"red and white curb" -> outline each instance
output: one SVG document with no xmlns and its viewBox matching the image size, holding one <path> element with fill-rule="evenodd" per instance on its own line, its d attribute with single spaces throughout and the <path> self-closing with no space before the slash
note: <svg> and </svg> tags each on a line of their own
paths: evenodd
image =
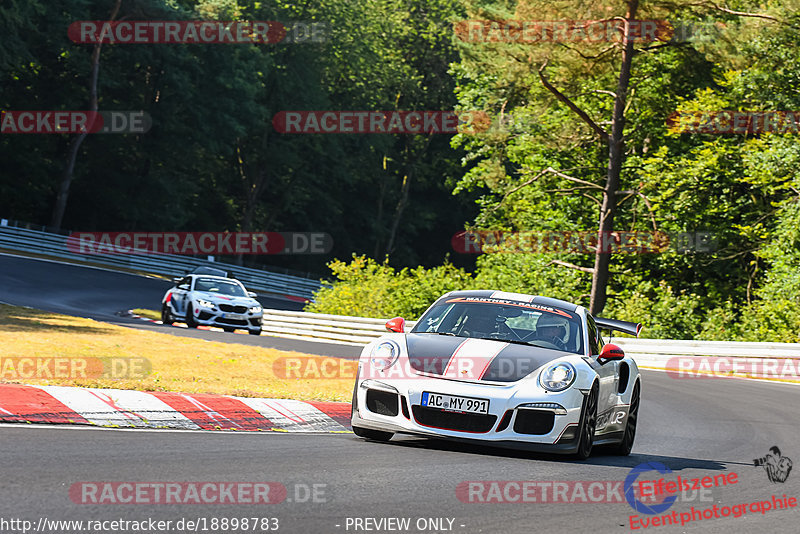
<svg viewBox="0 0 800 534">
<path fill-rule="evenodd" d="M 306 402 L 287 399 L 253 398 L 206 394 L 193 394 L 53 386 L 36 386 L 9 384 L 0 384 L 0 422 L 66 424 L 79 424 L 109 427 L 158 428 L 190 430 L 218 430 L 339 433 L 350 432 L 350 404 L 338 402 Z"/>
</svg>

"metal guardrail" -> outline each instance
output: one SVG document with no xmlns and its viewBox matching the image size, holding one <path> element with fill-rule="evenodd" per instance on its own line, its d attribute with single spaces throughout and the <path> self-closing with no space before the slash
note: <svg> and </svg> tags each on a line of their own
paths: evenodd
<svg viewBox="0 0 800 534">
<path fill-rule="evenodd" d="M 661 357 L 688 356 L 711 356 L 779 358 L 800 359 L 800 343 L 738 342 L 719 341 L 673 340 L 621 337 L 614 337 L 611 341 L 632 354 L 645 358 L 657 359 Z M 322 339 L 351 341 L 355 343 L 366 343 L 386 333 L 385 323 L 389 318 L 384 319 L 264 309 L 264 331 L 310 337 Z M 407 329 L 413 328 L 417 321 L 406 321 Z"/>
<path fill-rule="evenodd" d="M 611 341 L 618 345 L 642 367 L 674 371 L 680 371 L 680 358 L 693 358 L 709 357 L 717 359 L 707 361 L 710 371 L 714 371 L 715 362 L 724 359 L 727 368 L 738 366 L 744 376 L 757 376 L 767 367 L 761 365 L 761 361 L 778 362 L 788 362 L 796 373 L 784 378 L 789 381 L 800 382 L 800 343 L 783 343 L 640 339 L 625 337 L 615 337 Z M 353 345 L 364 345 L 386 333 L 385 323 L 387 319 L 369 318 L 264 309 L 263 334 L 298 339 L 342 343 Z M 693 373 L 704 374 L 703 366 L 695 363 L 691 367 Z M 407 321 L 405 326 L 409 329 L 416 325 L 416 321 Z M 779 379 L 781 364 L 775 364 Z M 759 372 L 749 372 L 756 366 Z"/>
<path fill-rule="evenodd" d="M 316 280 L 265 271 L 218 262 L 211 263 L 202 259 L 185 256 L 152 253 L 140 254 L 117 254 L 89 255 L 72 252 L 67 247 L 67 236 L 58 234 L 16 227 L 0 225 L 0 249 L 39 254 L 58 259 L 69 260 L 96 265 L 121 268 L 168 277 L 178 276 L 201 265 L 212 266 L 233 271 L 235 275 L 248 289 L 311 300 L 314 292 L 321 287 L 321 283 Z"/>
<path fill-rule="evenodd" d="M 741 342 L 683 340 L 643 339 L 621 338 L 611 341 L 620 346 L 623 350 L 637 355 L 637 359 L 659 360 L 677 356 L 701 356 L 724 357 L 753 358 L 800 359 L 800 343 Z"/>
<path fill-rule="evenodd" d="M 263 317 L 262 332 L 269 335 L 299 339 L 340 342 L 356 345 L 363 345 L 379 337 L 387 332 L 385 325 L 386 320 L 315 313 L 265 309 Z M 417 323 L 413 321 L 406 321 L 407 328 L 411 328 Z"/>
</svg>

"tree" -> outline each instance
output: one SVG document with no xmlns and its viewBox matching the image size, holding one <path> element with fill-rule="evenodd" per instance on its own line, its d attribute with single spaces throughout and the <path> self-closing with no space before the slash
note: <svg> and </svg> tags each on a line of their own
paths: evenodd
<svg viewBox="0 0 800 534">
<path fill-rule="evenodd" d="M 88 134 L 87 130 L 74 137 L 69 147 L 67 160 L 57 195 L 50 224 L 56 231 L 60 230 L 67 204 L 68 197 L 79 149 Z M 91 59 L 91 71 L 89 87 L 90 96 L 88 109 L 91 114 L 98 113 L 98 82 L 100 63 L 100 59 L 103 43 L 99 41 L 94 44 Z M 108 21 L 116 21 L 121 7 L 121 0 L 116 0 Z"/>
<path fill-rule="evenodd" d="M 499 42 L 481 45 L 464 44 L 461 63 L 455 70 L 462 82 L 461 106 L 482 102 L 498 109 L 501 116 L 509 114 L 522 125 L 503 131 L 456 140 L 471 150 L 471 167 L 458 189 L 485 187 L 499 195 L 483 197 L 483 212 L 475 224 L 497 224 L 500 228 L 582 230 L 592 226 L 600 243 L 619 228 L 657 231 L 659 215 L 643 191 L 638 157 L 663 145 L 676 145 L 676 140 L 666 138 L 665 120 L 682 94 L 713 85 L 713 64 L 698 50 L 703 43 L 678 41 L 631 39 L 628 30 L 634 19 L 696 19 L 713 11 L 732 21 L 751 14 L 717 7 L 711 2 L 677 6 L 673 2 L 625 0 L 623 13 L 591 1 L 579 11 L 569 2 L 523 2 L 510 14 L 500 2 L 476 13 L 474 18 L 530 20 L 619 20 L 623 29 L 617 43 L 576 42 L 524 44 Z M 555 260 L 553 264 L 590 273 L 589 310 L 599 314 L 606 305 L 613 257 L 605 247 L 597 246 L 591 267 L 580 256 Z M 617 269 L 640 264 L 638 260 L 618 259 Z M 667 72 L 654 71 L 652 66 L 660 62 L 671 69 Z M 555 203 L 547 201 L 547 194 L 564 198 Z M 601 163 L 605 169 L 601 184 L 599 179 Z M 755 17 L 762 21 L 774 18 L 766 15 Z M 649 92 L 657 85 L 663 94 Z M 533 76 L 544 91 L 536 89 Z M 573 30 L 583 23 L 572 22 Z M 678 72 L 682 65 L 689 74 Z M 659 60 L 665 56 L 672 65 Z"/>
</svg>

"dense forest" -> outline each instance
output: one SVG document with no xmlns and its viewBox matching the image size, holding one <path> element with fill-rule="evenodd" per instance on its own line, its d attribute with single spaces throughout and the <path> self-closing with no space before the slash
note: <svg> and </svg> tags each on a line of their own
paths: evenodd
<svg viewBox="0 0 800 534">
<path fill-rule="evenodd" d="M 331 254 L 311 256 L 262 256 L 237 259 L 316 273 L 334 284 L 320 291 L 308 310 L 368 316 L 417 316 L 444 290 L 479 287 L 548 295 L 580 303 L 602 315 L 641 321 L 648 337 L 800 341 L 800 193 L 798 127 L 793 112 L 800 110 L 800 1 L 518 0 L 323 0 L 312 2 L 221 0 L 5 0 L 0 7 L 0 110 L 144 110 L 153 121 L 147 133 L 103 135 L 0 135 L 0 217 L 80 231 L 317 231 L 333 236 Z M 287 33 L 281 42 L 240 44 L 76 44 L 67 33 L 74 21 L 280 21 Z M 286 134 L 272 122 L 279 113 L 290 111 L 453 111 L 481 119 L 453 133 Z M 673 241 L 659 248 L 606 251 L 531 247 L 531 236 L 598 235 L 666 236 Z M 464 229 L 487 238 L 482 254 L 466 254 L 452 238 Z M 298 30 L 319 23 L 324 37 L 306 40 Z M 652 35 L 641 21 L 656 21 Z"/>
</svg>

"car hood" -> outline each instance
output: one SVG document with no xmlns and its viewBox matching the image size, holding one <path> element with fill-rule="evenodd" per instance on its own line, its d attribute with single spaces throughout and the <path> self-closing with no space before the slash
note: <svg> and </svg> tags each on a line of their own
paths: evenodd
<svg viewBox="0 0 800 534">
<path fill-rule="evenodd" d="M 562 351 L 510 343 L 502 341 L 437 335 L 408 333 L 406 337 L 409 362 L 413 369 L 449 378 L 465 380 L 503 382 L 513 382 L 523 378 L 549 362 L 572 354 Z"/>
<path fill-rule="evenodd" d="M 210 292 L 198 291 L 194 293 L 195 298 L 199 298 L 220 304 L 228 304 L 236 306 L 255 306 L 260 305 L 257 301 L 249 297 L 238 297 L 226 295 L 222 295 L 218 293 Z"/>
</svg>

